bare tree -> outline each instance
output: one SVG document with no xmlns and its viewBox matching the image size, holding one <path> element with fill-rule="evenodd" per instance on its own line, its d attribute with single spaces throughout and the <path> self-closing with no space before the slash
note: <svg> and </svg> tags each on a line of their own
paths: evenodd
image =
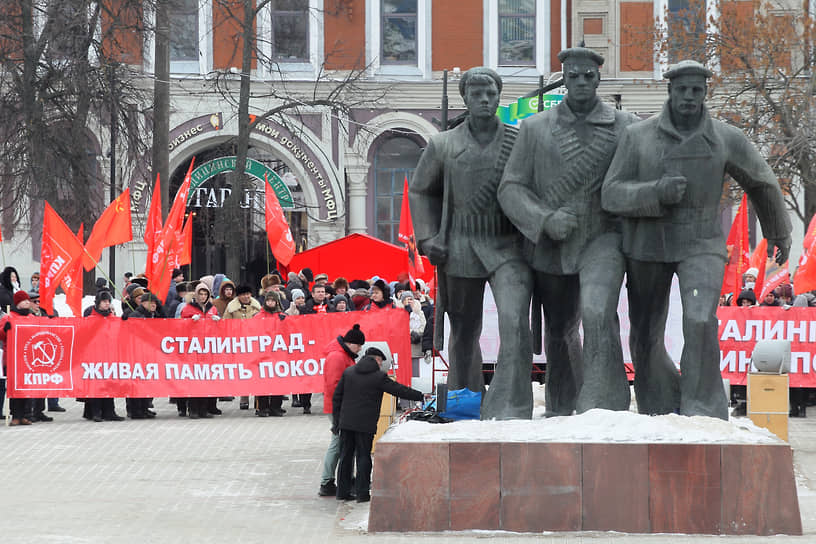
<svg viewBox="0 0 816 544">
<path fill-rule="evenodd" d="M 765 155 L 778 177 L 790 209 L 806 224 L 816 212 L 816 136 L 814 124 L 816 101 L 816 70 L 813 48 L 816 41 L 816 27 L 804 4 L 783 1 L 723 2 L 719 13 L 709 13 L 703 0 L 690 0 L 688 8 L 667 15 L 665 25 L 657 24 L 653 30 L 641 37 L 647 50 L 654 49 L 657 59 L 679 60 L 678 55 L 704 62 L 717 70 L 709 85 L 710 97 L 709 106 L 713 114 L 744 130 Z"/>
<path fill-rule="evenodd" d="M 232 24 L 236 23 L 240 33 L 241 53 L 240 84 L 236 95 L 230 72 L 215 75 L 214 84 L 223 97 L 237 106 L 239 131 L 234 143 L 238 165 L 245 164 L 249 147 L 249 135 L 257 123 L 272 119 L 289 128 L 305 112 L 325 108 L 337 114 L 348 114 L 353 108 L 376 105 L 387 94 L 389 87 L 362 84 L 369 67 L 333 73 L 324 69 L 326 62 L 321 65 L 319 72 L 307 91 L 294 90 L 287 85 L 285 72 L 274 58 L 270 58 L 261 53 L 262 48 L 256 35 L 257 18 L 273 0 L 215 0 L 228 14 Z M 248 233 L 244 227 L 246 210 L 241 209 L 241 200 L 246 189 L 251 188 L 252 183 L 239 165 L 230 177 L 231 193 L 224 203 L 225 223 L 221 233 L 226 255 L 226 272 L 228 277 L 239 278 L 241 264 L 244 260 L 242 253 Z M 277 76 L 272 84 L 264 83 L 261 90 L 253 89 L 250 78 L 253 61 L 268 66 Z M 250 118 L 250 105 L 252 101 L 268 103 L 271 98 L 277 105 Z M 327 61 L 333 56 L 331 51 L 325 54 Z"/>
<path fill-rule="evenodd" d="M 110 122 L 112 101 L 115 100 L 116 121 L 126 138 L 130 157 L 138 156 L 145 148 L 139 104 L 146 103 L 138 83 L 140 73 L 119 62 L 124 45 L 118 40 L 143 31 L 140 0 L 121 0 L 106 3 L 89 0 L 64 0 L 60 2 L 40 2 L 33 0 L 20 0 L 0 8 L 0 63 L 4 72 L 0 79 L 0 115 L 6 121 L 0 131 L 0 152 L 4 157 L 4 166 L 0 171 L 0 189 L 4 227 L 13 229 L 20 221 L 31 220 L 32 236 L 36 236 L 43 200 L 48 200 L 75 231 L 81 222 L 92 224 L 106 201 L 96 156 L 105 156 L 105 150 L 98 147 L 105 138 L 94 135 Z M 116 94 L 109 92 L 112 80 L 116 86 Z"/>
</svg>

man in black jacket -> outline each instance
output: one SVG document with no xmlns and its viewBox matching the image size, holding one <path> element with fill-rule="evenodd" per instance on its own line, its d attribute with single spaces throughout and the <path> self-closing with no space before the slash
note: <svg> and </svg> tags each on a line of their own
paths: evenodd
<svg viewBox="0 0 816 544">
<path fill-rule="evenodd" d="M 369 492 L 372 466 L 371 450 L 379 416 L 383 393 L 386 392 L 398 397 L 419 401 L 423 399 L 423 393 L 400 384 L 390 379 L 380 366 L 386 358 L 382 351 L 376 348 L 369 348 L 361 359 L 354 365 L 345 370 L 336 388 L 332 399 L 334 424 L 332 430 L 335 434 L 340 432 L 340 457 L 337 484 L 337 500 L 350 500 L 356 497 L 357 502 L 366 502 L 370 500 Z M 351 493 L 352 463 L 356 459 L 355 495 Z"/>
</svg>

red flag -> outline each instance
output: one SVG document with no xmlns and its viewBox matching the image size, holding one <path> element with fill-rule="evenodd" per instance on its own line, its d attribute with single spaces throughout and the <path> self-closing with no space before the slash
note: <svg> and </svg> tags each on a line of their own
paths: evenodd
<svg viewBox="0 0 816 544">
<path fill-rule="evenodd" d="M 424 267 L 421 259 L 418 254 L 414 229 L 411 216 L 408 195 L 409 186 L 406 175 L 404 185 L 401 210 L 398 239 L 406 244 L 407 255 L 409 264 L 409 274 L 412 279 L 424 274 Z"/>
<path fill-rule="evenodd" d="M 49 314 L 53 314 L 53 297 L 57 287 L 76 259 L 81 262 L 81 256 L 84 250 L 82 242 L 76 237 L 50 205 L 46 202 L 44 211 L 40 274 L 41 278 L 40 289 L 41 307 Z"/>
<path fill-rule="evenodd" d="M 770 274 L 762 287 L 759 300 L 763 300 L 766 295 L 777 287 L 784 284 L 788 283 L 790 278 L 788 260 L 783 265 Z"/>
<path fill-rule="evenodd" d="M 82 317 L 82 310 L 81 306 L 83 293 L 83 259 L 77 259 L 71 266 L 69 270 L 62 279 L 61 285 L 66 295 L 66 303 L 71 309 L 75 317 Z M 82 241 L 84 238 L 84 225 L 81 225 L 77 235 L 78 240 Z M 86 253 L 83 257 L 87 257 Z"/>
<path fill-rule="evenodd" d="M 192 227 L 193 215 L 189 214 L 185 222 L 184 227 L 179 240 L 180 247 L 178 251 L 178 258 L 177 267 L 183 266 L 191 263 L 192 239 Z"/>
<path fill-rule="evenodd" d="M 161 191 L 159 174 L 157 174 L 156 182 L 154 187 L 144 235 L 144 240 L 148 248 L 148 254 L 152 253 L 152 251 L 156 244 L 162 228 L 161 205 Z"/>
<path fill-rule="evenodd" d="M 816 238 L 815 236 L 809 248 L 804 252 L 800 258 L 794 278 L 794 284 L 797 293 L 804 293 L 816 289 L 816 252 Z"/>
<path fill-rule="evenodd" d="M 726 265 L 721 294 L 733 293 L 732 304 L 736 304 L 737 297 L 742 287 L 742 274 L 747 270 L 750 257 L 748 239 L 747 196 L 743 195 L 741 203 L 729 233 L 727 241 L 728 261 Z"/>
<path fill-rule="evenodd" d="M 767 253 L 767 240 L 763 237 L 751 255 L 749 263 L 749 268 L 756 268 L 758 271 L 756 278 L 755 292 L 759 292 L 764 284 L 766 268 L 769 260 Z"/>
<path fill-rule="evenodd" d="M 813 241 L 816 237 L 816 214 L 811 219 L 807 228 L 803 241 L 803 247 L 806 251 L 812 246 Z"/>
<path fill-rule="evenodd" d="M 194 162 L 193 158 L 183 182 L 176 194 L 170 211 L 153 250 L 149 255 L 149 260 L 146 267 L 146 274 L 148 278 L 151 291 L 162 299 L 166 297 L 169 287 L 175 262 L 174 251 L 178 251 L 179 242 L 178 238 L 182 231 L 184 215 L 191 182 L 191 175 Z"/>
<path fill-rule="evenodd" d="M 103 248 L 127 242 L 132 240 L 132 227 L 130 211 L 130 193 L 128 188 L 109 205 L 96 222 L 85 246 L 86 253 L 83 257 L 83 265 L 86 271 L 93 269 L 100 260 Z"/>
<path fill-rule="evenodd" d="M 273 256 L 284 266 L 288 265 L 295 253 L 295 244 L 287 221 L 277 197 L 270 187 L 268 181 L 268 176 L 265 175 L 265 219 L 267 234 Z"/>
</svg>

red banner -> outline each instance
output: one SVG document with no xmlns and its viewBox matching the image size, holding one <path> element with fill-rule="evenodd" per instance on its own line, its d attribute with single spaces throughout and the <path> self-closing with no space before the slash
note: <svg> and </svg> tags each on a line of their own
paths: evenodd
<svg viewBox="0 0 816 544">
<path fill-rule="evenodd" d="M 752 353 L 757 340 L 770 339 L 792 340 L 791 352 L 790 387 L 816 387 L 816 310 L 808 308 L 754 307 L 747 308 L 731 307 L 720 307 L 717 311 L 719 322 L 719 335 L 721 354 L 720 368 L 723 378 L 728 378 L 731 384 L 742 385 L 746 384 Z"/>
<path fill-rule="evenodd" d="M 385 343 L 393 356 L 392 366 L 400 383 L 410 385 L 412 373 L 408 313 L 399 309 L 382 312 L 358 312 L 295 316 L 279 319 L 222 320 L 131 319 L 124 321 L 117 318 L 44 318 L 12 316 L 6 346 L 8 350 L 7 393 L 9 398 L 72 397 L 166 397 L 281 394 L 323 392 L 323 366 L 326 346 L 359 322 L 368 343 Z"/>
</svg>

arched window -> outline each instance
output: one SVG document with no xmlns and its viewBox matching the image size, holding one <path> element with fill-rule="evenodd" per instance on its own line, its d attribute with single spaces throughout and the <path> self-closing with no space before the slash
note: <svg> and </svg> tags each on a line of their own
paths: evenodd
<svg viewBox="0 0 816 544">
<path fill-rule="evenodd" d="M 373 232 L 377 238 L 393 243 L 397 243 L 404 184 L 406 177 L 410 180 L 419 160 L 422 150 L 419 143 L 413 138 L 401 135 L 388 138 L 377 149 L 374 159 L 373 209 L 374 225 Z"/>
</svg>

